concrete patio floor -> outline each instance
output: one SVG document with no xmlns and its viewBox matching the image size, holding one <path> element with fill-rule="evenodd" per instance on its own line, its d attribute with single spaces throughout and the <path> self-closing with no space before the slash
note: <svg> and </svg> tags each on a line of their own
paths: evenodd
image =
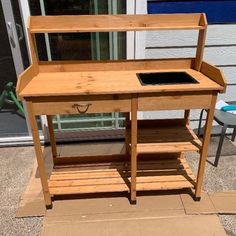
<svg viewBox="0 0 236 236">
<path fill-rule="evenodd" d="M 34 151 L 33 147 L 12 147 L 10 148 L 0 148 L 0 193 L 1 200 L 0 205 L 0 209 L 1 213 L 0 218 L 0 235 L 38 235 L 42 226 L 43 217 L 15 218 L 15 213 L 19 203 L 19 199 L 26 186 L 30 176 L 34 161 Z M 222 156 L 218 167 L 216 168 L 207 161 L 205 178 L 203 190 L 207 192 L 213 192 L 231 190 L 236 190 L 236 155 L 231 156 Z M 221 222 L 224 227 L 227 234 L 231 236 L 236 236 L 236 215 L 220 215 L 219 217 Z M 187 154 L 187 159 L 193 171 L 196 173 L 197 166 L 199 155 L 194 153 Z M 214 160 L 214 156 L 207 159 L 212 163 Z M 235 141 L 234 145 L 236 145 Z"/>
</svg>

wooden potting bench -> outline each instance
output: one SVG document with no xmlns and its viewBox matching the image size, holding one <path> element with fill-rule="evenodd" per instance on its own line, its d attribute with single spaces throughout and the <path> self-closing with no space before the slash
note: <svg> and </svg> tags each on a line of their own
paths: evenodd
<svg viewBox="0 0 236 236">
<path fill-rule="evenodd" d="M 136 203 L 136 191 L 191 188 L 195 188 L 195 200 L 200 200 L 204 172 L 217 93 L 225 91 L 226 83 L 220 70 L 202 60 L 207 26 L 205 14 L 168 14 L 166 15 L 93 15 L 71 16 L 30 16 L 28 31 L 32 56 L 32 65 L 20 75 L 17 86 L 17 94 L 20 99 L 25 99 L 29 118 L 46 206 L 50 207 L 52 203 L 51 197 L 55 195 L 130 191 L 130 201 Z M 199 30 L 196 58 L 180 59 L 126 60 L 110 61 L 59 61 L 45 62 L 39 61 L 36 53 L 35 34 L 44 33 L 105 32 L 161 30 L 183 30 Z M 57 153 L 52 121 L 52 115 L 65 114 L 105 113 L 108 112 L 126 112 L 126 154 L 83 157 L 58 157 Z M 180 72 L 185 72 L 195 79 L 197 83 L 187 84 L 151 85 L 143 86 L 138 79 L 137 73 L 159 72 Z M 37 115 L 47 115 L 54 166 L 51 176 L 47 179 L 36 119 Z M 199 140 L 189 126 L 189 114 L 191 109 L 204 109 L 208 111 L 203 142 Z M 152 110 L 181 110 L 185 111 L 182 119 L 151 120 L 137 120 L 137 111 L 151 111 Z M 184 153 L 189 151 L 196 151 L 200 153 L 200 158 L 197 179 L 192 173 L 184 157 Z"/>
</svg>

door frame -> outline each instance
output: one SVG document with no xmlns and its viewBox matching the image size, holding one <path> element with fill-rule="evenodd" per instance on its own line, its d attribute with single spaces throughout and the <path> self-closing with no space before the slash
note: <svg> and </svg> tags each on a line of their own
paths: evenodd
<svg viewBox="0 0 236 236">
<path fill-rule="evenodd" d="M 24 70 L 24 68 L 22 56 L 20 47 L 17 33 L 15 20 L 14 18 L 14 14 L 12 6 L 11 1 L 7 0 L 1 0 L 2 9 L 6 27 L 7 28 L 9 44 L 10 44 L 12 58 L 17 78 Z M 32 143 L 32 139 L 30 126 L 29 125 L 26 107 L 25 103 L 23 100 L 23 104 L 25 112 L 26 122 L 28 130 L 28 135 L 25 136 L 11 137 L 0 138 L 0 146 L 8 146 L 13 145 L 25 143 L 24 144 Z M 26 33 L 24 31 L 24 36 L 28 37 Z M 28 40 L 27 42 L 27 49 L 29 53 L 28 46 Z M 21 5 L 19 5 L 20 10 L 21 9 Z M 25 26 L 25 20 L 24 22 L 23 20 L 24 24 Z M 25 2 L 27 1 L 22 1 Z"/>
</svg>

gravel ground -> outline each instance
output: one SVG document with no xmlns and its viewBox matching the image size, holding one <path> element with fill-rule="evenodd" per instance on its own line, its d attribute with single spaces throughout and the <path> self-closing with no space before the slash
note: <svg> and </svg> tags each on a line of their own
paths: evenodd
<svg viewBox="0 0 236 236">
<path fill-rule="evenodd" d="M 0 207 L 0 235 L 23 236 L 28 236 L 38 235 L 40 231 L 42 224 L 42 217 L 20 218 L 15 218 L 15 213 L 18 206 L 19 199 L 21 195 L 25 188 L 30 176 L 34 161 L 34 152 L 33 147 L 17 147 L 12 148 L 0 148 L 0 190 L 0 200 L 1 198 Z"/>
<path fill-rule="evenodd" d="M 0 148 L 0 190 L 0 200 L 1 198 L 0 207 L 1 214 L 0 217 L 0 235 L 28 236 L 27 235 L 33 236 L 39 234 L 42 224 L 43 217 L 19 218 L 15 218 L 15 214 L 20 197 L 25 188 L 30 176 L 34 160 L 34 152 L 33 147 L 17 147 L 12 148 Z M 205 179 L 203 189 L 207 192 L 214 192 L 228 190 L 236 190 L 236 156 L 222 156 L 218 167 L 216 168 L 209 163 L 206 164 L 206 168 Z M 220 215 L 220 220 L 229 236 L 236 236 L 236 215 Z M 197 153 L 190 153 L 186 156 L 190 166 L 196 174 L 199 157 Z M 214 161 L 214 158 L 210 157 L 209 161 Z"/>
</svg>

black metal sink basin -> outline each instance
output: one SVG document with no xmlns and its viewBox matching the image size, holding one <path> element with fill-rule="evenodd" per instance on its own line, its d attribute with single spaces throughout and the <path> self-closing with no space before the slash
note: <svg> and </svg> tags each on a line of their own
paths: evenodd
<svg viewBox="0 0 236 236">
<path fill-rule="evenodd" d="M 143 86 L 148 85 L 161 85 L 188 84 L 194 84 L 199 82 L 195 80 L 195 79 L 185 72 L 155 72 L 151 73 L 137 73 L 137 76 L 140 82 Z"/>
</svg>

